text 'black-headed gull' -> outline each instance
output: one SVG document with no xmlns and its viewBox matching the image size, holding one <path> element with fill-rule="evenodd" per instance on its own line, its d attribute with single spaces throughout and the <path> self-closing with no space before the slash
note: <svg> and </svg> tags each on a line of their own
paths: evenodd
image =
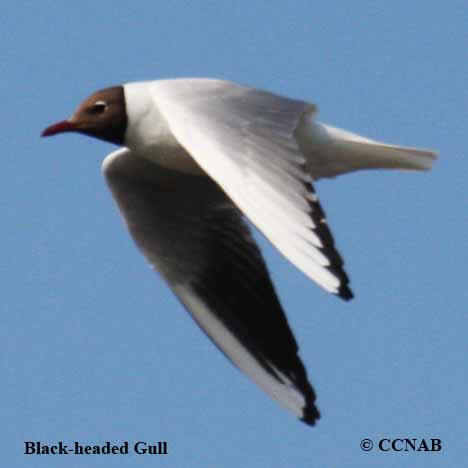
<svg viewBox="0 0 468 468">
<path fill-rule="evenodd" d="M 108 155 L 103 162 L 103 173 L 134 240 L 145 256 L 160 273 L 195 320 L 221 351 L 268 394 L 307 423 L 313 426 L 320 415 L 315 403 L 316 397 L 298 353 L 298 347 L 272 283 L 264 261 L 244 219 L 244 215 L 300 270 L 326 290 L 347 300 L 353 297 L 343 265 L 319 202 L 311 183 L 315 180 L 362 169 L 400 169 L 429 170 L 437 155 L 431 151 L 385 144 L 315 121 L 317 109 L 314 105 L 225 81 L 213 79 L 172 79 L 131 83 L 98 91 L 85 100 L 69 119 L 48 127 L 42 135 L 47 136 L 70 131 L 84 133 L 125 147 Z"/>
</svg>

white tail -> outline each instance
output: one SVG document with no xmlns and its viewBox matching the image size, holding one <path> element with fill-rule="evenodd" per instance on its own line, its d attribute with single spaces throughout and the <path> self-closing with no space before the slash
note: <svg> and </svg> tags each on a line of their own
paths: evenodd
<svg viewBox="0 0 468 468">
<path fill-rule="evenodd" d="M 430 150 L 399 146 L 387 144 L 372 140 L 344 130 L 317 122 L 309 115 L 301 122 L 296 134 L 302 150 L 308 161 L 308 167 L 312 176 L 316 179 L 323 177 L 332 177 L 345 173 L 365 169 L 395 169 L 418 170 L 429 170 L 438 153 Z"/>
</svg>

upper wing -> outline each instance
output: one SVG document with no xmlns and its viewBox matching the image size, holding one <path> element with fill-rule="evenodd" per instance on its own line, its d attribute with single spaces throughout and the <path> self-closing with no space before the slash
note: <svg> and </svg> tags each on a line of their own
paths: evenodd
<svg viewBox="0 0 468 468">
<path fill-rule="evenodd" d="M 352 298 L 352 294 L 348 286 L 349 280 L 343 269 L 343 262 L 335 247 L 322 210 L 311 185 L 311 179 L 305 168 L 305 158 L 301 153 L 294 134 L 301 117 L 306 113 L 315 110 L 312 105 L 223 81 L 194 79 L 190 80 L 164 80 L 151 83 L 151 93 L 156 104 L 166 119 L 174 135 L 196 161 L 220 186 L 233 201 L 280 251 L 296 266 L 325 289 L 346 299 Z"/>
<path fill-rule="evenodd" d="M 238 210 L 210 178 L 183 174 L 165 169 L 130 153 L 126 148 L 108 156 L 104 161 L 103 170 L 108 184 L 135 241 L 148 259 L 163 276 L 199 325 L 226 356 L 278 402 L 311 425 L 320 417 L 315 404 L 315 394 L 307 379 L 306 371 L 298 355 L 298 348 L 272 284 L 261 254 Z"/>
</svg>

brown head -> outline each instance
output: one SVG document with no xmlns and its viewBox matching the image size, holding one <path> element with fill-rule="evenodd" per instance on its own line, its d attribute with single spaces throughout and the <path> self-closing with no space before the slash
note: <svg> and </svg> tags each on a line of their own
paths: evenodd
<svg viewBox="0 0 468 468">
<path fill-rule="evenodd" d="M 86 99 L 69 119 L 57 123 L 47 128 L 42 132 L 41 136 L 49 136 L 65 132 L 77 132 L 91 136 L 120 145 L 124 145 L 124 138 L 127 126 L 127 118 L 124 91 L 122 86 L 117 86 L 104 89 L 96 92 Z"/>
</svg>

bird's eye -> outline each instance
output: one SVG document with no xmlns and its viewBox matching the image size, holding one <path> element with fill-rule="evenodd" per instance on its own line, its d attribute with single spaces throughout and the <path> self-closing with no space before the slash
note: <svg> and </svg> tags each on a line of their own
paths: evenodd
<svg viewBox="0 0 468 468">
<path fill-rule="evenodd" d="M 96 101 L 89 109 L 89 111 L 93 114 L 101 114 L 106 111 L 107 107 L 108 107 L 106 102 L 102 101 Z"/>
</svg>

